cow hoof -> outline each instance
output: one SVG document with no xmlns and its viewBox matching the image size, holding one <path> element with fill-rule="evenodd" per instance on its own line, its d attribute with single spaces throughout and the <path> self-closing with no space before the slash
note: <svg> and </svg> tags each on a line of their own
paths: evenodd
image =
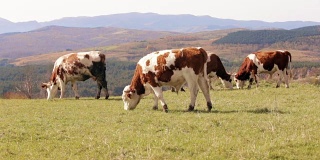
<svg viewBox="0 0 320 160">
<path fill-rule="evenodd" d="M 109 97 L 109 95 L 104 98 L 106 99 L 110 98 Z"/>
<path fill-rule="evenodd" d="M 207 102 L 207 108 L 209 113 L 213 107 L 212 108 L 212 103 L 211 102 Z"/>
<path fill-rule="evenodd" d="M 189 106 L 188 111 L 194 111 L 194 106 L 190 105 Z"/>
<path fill-rule="evenodd" d="M 153 106 L 152 109 L 154 110 L 158 110 L 158 106 Z"/>
<path fill-rule="evenodd" d="M 96 96 L 95 99 L 99 99 L 100 97 L 101 96 Z"/>
<path fill-rule="evenodd" d="M 77 99 L 77 100 L 81 97 L 76 96 L 75 99 Z"/>
<path fill-rule="evenodd" d="M 168 108 L 166 104 L 163 106 L 163 111 L 166 113 L 168 113 Z"/>
</svg>

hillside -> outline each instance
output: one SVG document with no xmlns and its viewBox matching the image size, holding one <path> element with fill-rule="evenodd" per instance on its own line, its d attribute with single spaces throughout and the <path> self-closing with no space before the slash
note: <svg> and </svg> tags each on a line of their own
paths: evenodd
<svg viewBox="0 0 320 160">
<path fill-rule="evenodd" d="M 305 27 L 296 29 L 288 30 L 247 30 L 235 32 L 231 33 L 224 37 L 214 42 L 216 44 L 273 44 L 273 43 L 289 41 L 291 42 L 295 41 L 301 37 L 316 36 L 320 35 L 320 26 L 308 26 L 310 27 Z"/>
<path fill-rule="evenodd" d="M 200 46 L 205 48 L 209 51 L 215 51 L 214 46 L 211 45 L 212 41 L 218 39 L 227 35 L 228 33 L 240 30 L 241 29 L 232 29 L 228 30 L 211 31 L 194 33 L 186 34 L 173 34 L 149 40 L 137 41 L 132 42 L 115 44 L 107 46 L 81 49 L 82 51 L 89 50 L 99 50 L 106 55 L 106 58 L 109 59 L 125 61 L 136 61 L 144 55 L 153 51 L 166 49 L 171 48 L 179 48 L 189 46 Z M 34 64 L 45 64 L 52 63 L 60 56 L 69 52 L 76 52 L 80 50 L 76 50 L 74 51 L 66 51 L 35 55 L 24 57 L 19 58 L 15 59 L 12 63 L 19 66 L 23 65 Z M 219 55 L 222 53 L 218 53 Z"/>
<path fill-rule="evenodd" d="M 134 30 L 117 28 L 107 27 L 109 28 L 76 28 L 53 26 L 49 26 L 51 27 L 46 27 L 33 31 L 22 33 L 18 33 L 2 34 L 0 37 L 0 58 L 4 58 L 13 59 L 23 57 L 55 52 L 60 51 L 76 50 L 84 48 L 90 48 L 114 45 L 116 44 L 137 41 L 141 41 L 179 34 L 174 32 L 163 32 Z"/>
<path fill-rule="evenodd" d="M 34 21 L 26 22 L 14 23 L 4 19 L 0 19 L 0 33 L 19 32 L 25 32 L 38 29 L 42 27 L 50 26 L 54 25 L 58 26 L 71 27 L 91 28 L 102 27 L 117 27 L 122 28 L 143 30 L 164 31 L 182 32 L 186 33 L 206 31 L 211 31 L 221 29 L 239 28 L 256 29 L 277 28 L 290 29 L 308 26 L 316 25 L 320 25 L 319 22 L 298 21 L 276 22 L 268 22 L 252 20 L 246 21 L 241 20 L 223 19 L 207 16 L 196 16 L 187 14 L 179 15 L 163 15 L 152 13 L 138 13 L 135 12 L 131 13 L 115 14 L 109 15 L 105 15 L 90 17 L 67 17 L 60 19 L 47 22 L 38 22 Z"/>
<path fill-rule="evenodd" d="M 278 50 L 276 49 L 288 50 L 292 53 L 294 62 L 320 62 L 320 48 L 318 47 L 320 42 L 320 35 L 313 34 L 309 34 L 316 27 L 309 27 L 301 29 L 308 33 L 308 36 L 300 36 L 290 40 L 277 42 L 269 44 L 270 43 L 254 44 L 224 44 L 214 43 L 234 33 L 242 32 L 244 29 L 235 29 L 211 31 L 193 33 L 177 34 L 172 34 L 169 36 L 165 36 L 158 38 L 148 40 L 122 43 L 100 47 L 81 49 L 84 50 L 91 50 L 95 49 L 100 50 L 107 56 L 107 59 L 136 62 L 144 55 L 153 51 L 172 48 L 178 48 L 190 46 L 201 46 L 209 52 L 217 54 L 226 62 L 232 66 L 234 62 L 238 63 L 242 61 L 244 57 L 250 53 L 260 50 Z M 56 58 L 66 53 L 67 52 L 54 52 L 56 53 L 51 53 L 18 58 L 12 63 L 16 65 L 43 64 L 53 63 Z M 282 31 L 283 30 L 278 30 L 275 32 Z"/>
</svg>

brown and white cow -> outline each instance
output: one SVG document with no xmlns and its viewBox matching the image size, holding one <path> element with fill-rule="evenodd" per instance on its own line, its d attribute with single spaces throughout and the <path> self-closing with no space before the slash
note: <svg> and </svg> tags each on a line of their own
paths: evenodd
<svg viewBox="0 0 320 160">
<path fill-rule="evenodd" d="M 63 98 L 66 87 L 66 84 L 70 81 L 72 84 L 72 88 L 74 92 L 76 100 L 80 98 L 79 94 L 78 94 L 76 81 L 84 81 L 91 78 L 97 81 L 98 89 L 97 96 L 94 98 L 99 99 L 100 97 L 101 90 L 103 87 L 106 95 L 107 100 L 109 96 L 108 91 L 105 71 L 106 71 L 105 55 L 98 52 L 100 51 L 89 51 L 91 52 L 86 52 L 72 53 L 64 55 L 60 57 L 55 61 L 53 69 L 49 83 L 43 83 L 41 87 L 47 89 L 47 99 L 53 99 L 59 89 L 61 91 L 60 98 Z"/>
<path fill-rule="evenodd" d="M 212 89 L 211 84 L 211 80 L 217 78 L 219 78 L 224 87 L 229 89 L 233 89 L 233 86 L 231 82 L 232 81 L 231 76 L 231 75 L 227 73 L 219 57 L 215 54 L 209 53 L 211 54 L 208 54 L 209 59 L 207 63 L 207 72 L 210 79 L 210 86 Z"/>
<path fill-rule="evenodd" d="M 235 80 L 237 88 L 243 88 L 246 80 L 249 80 L 249 84 L 248 88 L 252 88 L 251 87 L 253 80 L 256 82 L 258 88 L 258 77 L 255 75 L 258 73 L 266 73 L 270 74 L 270 78 L 271 77 L 273 73 L 277 72 L 279 79 L 278 79 L 276 87 L 280 87 L 280 84 L 282 80 L 282 77 L 284 77 L 285 85 L 286 88 L 289 88 L 289 84 L 288 65 L 290 64 L 291 60 L 291 56 L 290 52 L 286 51 L 279 50 L 275 51 L 262 51 L 253 53 L 248 55 L 245 59 L 235 76 Z"/>
<path fill-rule="evenodd" d="M 158 109 L 158 99 L 166 113 L 168 108 L 163 96 L 162 86 L 171 86 L 179 90 L 183 84 L 187 83 L 190 90 L 191 101 L 188 110 L 190 111 L 194 110 L 195 103 L 198 92 L 198 84 L 204 95 L 207 103 L 208 112 L 212 109 L 207 78 L 207 54 L 205 50 L 199 47 L 197 48 L 184 48 L 180 49 L 164 50 L 151 53 L 145 56 L 138 61 L 135 72 L 130 85 L 129 85 L 124 88 L 122 97 L 124 104 L 124 110 L 132 110 L 136 108 L 141 98 L 151 93 L 154 93 L 154 100 L 153 109 Z"/>
</svg>

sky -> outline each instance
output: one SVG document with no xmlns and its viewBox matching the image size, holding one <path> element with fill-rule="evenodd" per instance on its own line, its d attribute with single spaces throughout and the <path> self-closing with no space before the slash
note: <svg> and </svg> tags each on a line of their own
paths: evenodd
<svg viewBox="0 0 320 160">
<path fill-rule="evenodd" d="M 3 0 L 0 4 L 0 18 L 8 20 L 12 22 L 19 22 L 34 21 L 42 22 L 49 21 L 66 17 L 73 17 L 84 16 L 91 17 L 95 16 L 134 12 L 147 13 L 156 13 L 164 15 L 193 14 L 191 15 L 202 16 L 206 15 L 217 18 L 241 20 L 260 20 L 268 22 L 299 21 L 313 21 L 320 22 L 320 0 Z"/>
</svg>

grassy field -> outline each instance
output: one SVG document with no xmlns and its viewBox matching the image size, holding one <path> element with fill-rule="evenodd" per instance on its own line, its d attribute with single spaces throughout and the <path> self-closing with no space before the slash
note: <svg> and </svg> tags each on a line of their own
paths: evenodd
<svg viewBox="0 0 320 160">
<path fill-rule="evenodd" d="M 44 99 L 26 100 L 8 100 L 0 99 L 0 159 L 320 159 L 320 121 L 319 86 L 303 84 L 292 84 L 289 90 L 283 87 L 276 89 L 275 84 L 263 83 L 259 89 L 254 88 L 250 90 L 219 90 L 211 91 L 211 95 L 214 109 L 211 113 L 206 112 L 206 104 L 203 96 L 200 92 L 197 101 L 196 112 L 186 112 L 189 101 L 189 92 L 176 94 L 168 91 L 164 93 L 169 109 L 169 113 L 165 113 L 161 110 L 155 111 L 151 109 L 152 101 L 152 96 L 145 97 L 134 111 L 124 111 L 121 97 L 110 97 L 110 100 L 97 100 L 89 98 L 83 98 L 79 100 L 68 99 L 48 101 Z"/>
</svg>

